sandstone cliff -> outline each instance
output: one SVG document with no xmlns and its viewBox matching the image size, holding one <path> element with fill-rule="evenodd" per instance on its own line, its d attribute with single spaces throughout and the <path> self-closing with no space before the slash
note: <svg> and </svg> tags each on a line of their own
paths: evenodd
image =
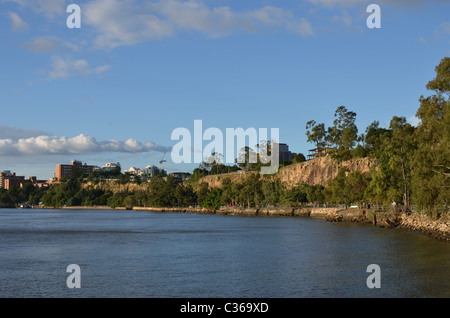
<svg viewBox="0 0 450 318">
<path fill-rule="evenodd" d="M 114 193 L 121 192 L 127 192 L 132 191 L 143 190 L 145 191 L 149 189 L 149 184 L 144 182 L 139 185 L 135 183 L 130 183 L 120 184 L 115 180 L 104 180 L 97 183 L 88 182 L 82 184 L 83 189 L 84 188 L 89 188 L 91 187 L 95 189 L 100 189 L 106 191 L 110 191 Z"/>
<path fill-rule="evenodd" d="M 268 180 L 279 180 L 286 185 L 287 188 L 290 188 L 301 182 L 305 182 L 311 185 L 318 184 L 326 186 L 329 181 L 336 177 L 340 167 L 346 167 L 349 172 L 359 171 L 364 174 L 377 164 L 375 159 L 367 158 L 359 158 L 339 163 L 328 156 L 327 156 L 304 162 L 283 167 L 275 175 L 262 176 Z M 130 183 L 124 184 L 120 184 L 116 181 L 112 180 L 106 180 L 95 184 L 89 183 L 82 185 L 86 188 L 91 186 L 97 188 L 114 192 L 141 190 L 149 190 L 149 184 L 144 182 L 140 185 Z M 202 178 L 198 183 L 207 183 L 210 188 L 221 187 L 224 178 L 229 178 L 232 183 L 242 183 L 248 176 L 258 172 L 234 172 L 225 174 L 208 176 Z"/>
<path fill-rule="evenodd" d="M 297 164 L 294 164 L 281 168 L 277 175 L 280 180 L 288 187 L 294 186 L 300 182 L 305 182 L 311 185 L 319 184 L 325 186 L 328 182 L 336 177 L 340 167 L 346 167 L 349 172 L 360 171 L 358 172 L 365 173 L 369 171 L 371 167 L 376 166 L 376 160 L 369 158 L 360 158 L 354 159 L 340 163 L 340 164 L 329 156 L 323 157 Z"/>
<path fill-rule="evenodd" d="M 349 172 L 360 171 L 362 174 L 368 172 L 372 167 L 376 167 L 377 161 L 371 158 L 360 158 L 354 159 L 340 163 L 334 160 L 329 155 L 324 157 L 318 158 L 301 163 L 289 165 L 280 169 L 277 174 L 267 177 L 271 180 L 278 179 L 289 188 L 294 186 L 300 182 L 305 182 L 311 185 L 319 184 L 325 186 L 331 180 L 336 177 L 340 167 L 346 167 Z M 211 187 L 220 187 L 223 179 L 227 176 L 233 182 L 242 182 L 251 173 L 256 173 L 254 172 L 245 173 L 243 172 L 235 172 L 233 173 L 219 175 L 207 176 L 201 179 L 200 182 L 205 182 Z"/>
</svg>

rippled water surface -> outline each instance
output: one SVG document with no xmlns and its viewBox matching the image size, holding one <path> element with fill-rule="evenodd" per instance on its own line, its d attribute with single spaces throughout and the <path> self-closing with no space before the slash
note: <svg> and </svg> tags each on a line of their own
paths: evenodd
<svg viewBox="0 0 450 318">
<path fill-rule="evenodd" d="M 253 217 L 124 211 L 0 209 L 0 297 L 246 297 L 450 297 L 450 244 L 436 240 L 425 235 L 396 229 L 385 229 L 362 225 L 330 223 L 323 220 L 299 217 Z M 66 271 L 68 264 L 79 264 L 81 271 L 81 289 L 69 289 L 65 283 L 69 275 Z M 366 271 L 369 264 L 378 264 L 381 270 L 381 289 L 369 289 L 365 283 L 370 274 Z"/>
</svg>

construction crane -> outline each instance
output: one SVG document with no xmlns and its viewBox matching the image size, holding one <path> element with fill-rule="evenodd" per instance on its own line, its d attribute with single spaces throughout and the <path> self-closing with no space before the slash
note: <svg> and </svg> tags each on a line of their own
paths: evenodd
<svg viewBox="0 0 450 318">
<path fill-rule="evenodd" d="M 167 153 L 164 153 L 160 161 L 159 162 L 159 169 L 161 174 L 162 170 L 162 163 L 168 161 L 165 159 L 164 158 L 166 154 Z"/>
</svg>

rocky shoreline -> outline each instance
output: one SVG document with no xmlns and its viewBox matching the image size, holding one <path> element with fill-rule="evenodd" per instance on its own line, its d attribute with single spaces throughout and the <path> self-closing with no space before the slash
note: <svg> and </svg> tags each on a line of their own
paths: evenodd
<svg viewBox="0 0 450 318">
<path fill-rule="evenodd" d="M 260 215 L 273 216 L 301 216 L 321 218 L 331 222 L 347 222 L 367 224 L 384 228 L 400 228 L 421 233 L 426 234 L 437 239 L 450 242 L 450 217 L 446 216 L 436 219 L 415 212 L 411 213 L 395 212 L 385 212 L 357 209 L 325 208 L 285 208 L 271 209 L 267 208 L 255 209 L 221 209 L 216 211 L 212 211 L 207 209 L 195 209 L 191 208 L 187 209 L 171 208 L 156 208 L 136 207 L 132 209 L 138 211 L 201 213 L 205 214 L 234 215 L 252 215 L 256 216 Z"/>
<path fill-rule="evenodd" d="M 441 218 L 437 220 L 432 219 L 424 215 L 421 215 L 416 213 L 416 214 L 411 215 L 401 218 L 401 221 L 399 227 L 412 231 L 416 231 L 427 234 L 438 239 L 450 242 L 450 218 L 447 216 Z"/>
<path fill-rule="evenodd" d="M 85 210 L 128 210 L 141 211 L 162 212 L 207 214 L 228 215 L 257 216 L 302 216 L 307 217 L 320 218 L 330 222 L 347 222 L 365 224 L 386 228 L 400 228 L 425 234 L 440 240 L 450 242 L 450 215 L 440 217 L 438 220 L 419 213 L 389 212 L 374 211 L 365 209 L 350 209 L 318 207 L 294 208 L 262 208 L 256 209 L 222 208 L 216 211 L 203 208 L 175 208 L 137 207 L 130 208 L 120 207 L 113 208 L 106 206 L 85 207 L 79 206 L 77 207 L 57 207 L 58 209 Z M 55 208 L 53 207 L 40 207 L 43 208 Z"/>
<path fill-rule="evenodd" d="M 332 222 L 346 222 L 365 223 L 380 227 L 389 228 L 400 228 L 425 234 L 440 240 L 450 242 L 450 216 L 443 216 L 437 219 L 432 218 L 425 215 L 414 212 L 407 213 L 403 212 L 369 212 L 362 210 L 357 213 L 343 210 L 336 213 L 331 213 L 327 215 L 326 220 Z"/>
</svg>

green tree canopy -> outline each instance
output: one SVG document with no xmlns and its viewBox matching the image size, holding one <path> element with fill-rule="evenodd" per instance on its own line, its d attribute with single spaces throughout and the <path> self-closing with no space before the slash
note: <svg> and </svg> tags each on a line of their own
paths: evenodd
<svg viewBox="0 0 450 318">
<path fill-rule="evenodd" d="M 311 120 L 306 123 L 306 130 L 307 141 L 310 142 L 314 144 L 316 148 L 322 148 L 326 146 L 327 142 L 327 134 L 324 123 L 318 123 L 314 120 Z"/>
<path fill-rule="evenodd" d="M 435 91 L 435 94 L 427 97 L 421 96 L 419 100 L 420 106 L 416 115 L 420 120 L 415 136 L 418 147 L 414 155 L 412 184 L 413 194 L 413 201 L 418 207 L 430 213 L 438 214 L 442 212 L 442 206 L 448 205 L 448 201 L 450 197 L 450 104 L 449 96 L 450 90 L 450 58 L 445 57 L 436 68 L 436 77 L 427 84 L 427 88 Z"/>
</svg>

